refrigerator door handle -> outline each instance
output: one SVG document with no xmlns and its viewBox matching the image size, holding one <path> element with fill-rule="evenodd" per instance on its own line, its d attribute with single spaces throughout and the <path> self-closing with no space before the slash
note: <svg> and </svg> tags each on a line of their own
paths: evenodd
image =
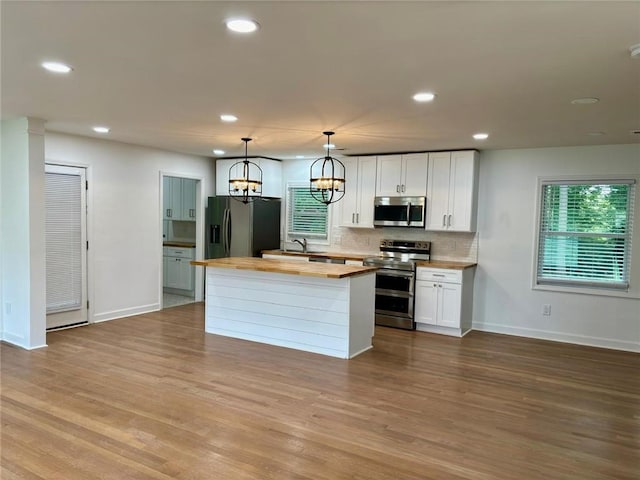
<svg viewBox="0 0 640 480">
<path fill-rule="evenodd" d="M 227 218 L 228 216 L 227 225 L 227 256 L 230 256 L 230 250 L 232 235 L 232 222 L 231 211 L 227 209 Z"/>
<path fill-rule="evenodd" d="M 226 235 L 227 227 L 227 211 L 226 208 L 223 212 L 222 221 L 222 242 L 223 252 L 226 257 L 227 248 L 226 244 L 227 234 Z"/>
</svg>

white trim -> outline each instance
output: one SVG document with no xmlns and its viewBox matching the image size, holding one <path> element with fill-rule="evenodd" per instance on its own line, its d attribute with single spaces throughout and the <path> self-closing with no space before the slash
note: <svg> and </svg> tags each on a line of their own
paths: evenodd
<svg viewBox="0 0 640 480">
<path fill-rule="evenodd" d="M 624 341 L 614 339 L 581 335 L 520 327 L 514 327 L 496 324 L 487 323 L 479 324 L 474 323 L 472 326 L 473 330 L 531 338 L 573 344 L 627 351 L 636 352 L 640 352 L 640 342 Z"/>
<path fill-rule="evenodd" d="M 137 307 L 115 310 L 98 314 L 95 315 L 94 323 L 98 323 L 127 317 L 132 316 L 148 313 L 160 310 L 160 303 L 154 303 L 152 304 L 144 305 Z"/>
<path fill-rule="evenodd" d="M 32 346 L 27 346 L 23 344 L 24 340 L 24 337 L 4 332 L 3 331 L 2 338 L 2 342 L 4 342 L 23 349 L 28 350 L 33 350 L 49 346 L 46 343 L 44 344 Z"/>
</svg>

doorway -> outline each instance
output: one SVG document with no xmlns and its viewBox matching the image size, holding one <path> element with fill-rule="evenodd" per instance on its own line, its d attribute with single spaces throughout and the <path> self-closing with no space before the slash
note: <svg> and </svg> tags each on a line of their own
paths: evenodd
<svg viewBox="0 0 640 480">
<path fill-rule="evenodd" d="M 86 168 L 45 164 L 45 225 L 46 259 L 46 326 L 47 330 L 84 325 L 88 323 L 87 256 L 87 185 Z"/>
<path fill-rule="evenodd" d="M 201 188 L 201 180 L 172 174 L 163 174 L 161 178 L 162 200 L 162 242 L 163 247 L 162 266 L 162 309 L 195 302 L 197 297 L 196 268 L 189 263 L 196 258 L 200 208 L 199 195 Z"/>
</svg>

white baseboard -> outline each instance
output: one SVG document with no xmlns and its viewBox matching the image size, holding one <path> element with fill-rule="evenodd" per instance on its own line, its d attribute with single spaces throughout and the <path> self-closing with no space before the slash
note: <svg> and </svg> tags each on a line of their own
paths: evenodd
<svg viewBox="0 0 640 480">
<path fill-rule="evenodd" d="M 25 345 L 25 338 L 17 335 L 6 332 L 2 332 L 1 337 L 3 341 L 12 345 L 22 348 L 26 350 L 32 350 L 47 347 L 47 344 L 38 345 L 32 346 Z"/>
<path fill-rule="evenodd" d="M 132 316 L 160 310 L 160 304 L 158 303 L 151 304 L 135 307 L 94 314 L 92 321 L 89 323 L 97 323 Z"/>
<path fill-rule="evenodd" d="M 605 348 L 635 352 L 640 352 L 640 343 L 607 338 L 595 337 L 543 330 L 508 326 L 496 324 L 479 324 L 473 323 L 473 330 L 532 338 L 567 343 Z"/>
</svg>

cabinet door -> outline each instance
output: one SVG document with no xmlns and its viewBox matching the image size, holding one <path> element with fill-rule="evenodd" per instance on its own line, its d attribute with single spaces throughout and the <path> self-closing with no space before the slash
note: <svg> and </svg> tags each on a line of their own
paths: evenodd
<svg viewBox="0 0 640 480">
<path fill-rule="evenodd" d="M 169 177 L 171 182 L 170 196 L 171 214 L 171 220 L 183 220 L 182 203 L 182 178 L 176 177 Z"/>
<path fill-rule="evenodd" d="M 181 183 L 182 193 L 181 197 L 182 219 L 185 220 L 196 221 L 196 180 L 183 178 Z"/>
<path fill-rule="evenodd" d="M 167 264 L 166 287 L 185 290 L 193 290 L 193 282 L 192 267 L 187 259 L 172 257 L 167 257 Z"/>
<path fill-rule="evenodd" d="M 180 267 L 180 263 L 181 259 L 173 257 L 164 257 L 167 259 L 167 263 L 166 274 L 164 283 L 166 287 L 171 288 L 180 288 L 180 273 L 181 275 Z"/>
<path fill-rule="evenodd" d="M 430 281 L 417 281 L 415 285 L 415 299 L 414 316 L 416 322 L 421 323 L 435 325 L 437 324 L 438 300 L 438 290 L 437 283 Z"/>
<path fill-rule="evenodd" d="M 374 205 L 377 161 L 375 157 L 360 157 L 358 164 L 358 206 L 356 212 L 356 217 L 357 227 L 366 228 L 373 228 L 374 212 Z"/>
<path fill-rule="evenodd" d="M 377 171 L 376 196 L 388 196 L 395 197 L 403 195 L 401 191 L 402 155 L 384 155 L 377 157 Z"/>
<path fill-rule="evenodd" d="M 462 288 L 460 284 L 442 283 L 438 285 L 438 308 L 437 325 L 443 327 L 460 328 L 461 300 L 462 300 L 461 296 Z"/>
<path fill-rule="evenodd" d="M 253 161 L 259 165 L 263 172 L 263 181 L 262 196 L 272 198 L 282 198 L 282 163 L 279 161 L 267 159 L 254 159 Z"/>
<path fill-rule="evenodd" d="M 459 152 L 452 152 L 451 156 L 449 190 L 449 201 L 447 225 L 449 230 L 462 231 L 475 231 L 476 227 L 475 186 L 475 181 L 477 169 L 476 153 L 472 151 L 461 151 Z"/>
<path fill-rule="evenodd" d="M 171 220 L 173 212 L 171 210 L 172 206 L 171 201 L 172 188 L 173 184 L 171 179 L 172 177 L 163 176 L 163 220 Z"/>
<path fill-rule="evenodd" d="M 402 173 L 401 194 L 405 196 L 415 196 L 422 197 L 426 196 L 427 184 L 428 162 L 428 154 L 424 153 L 402 155 L 402 159 L 403 169 Z"/>
<path fill-rule="evenodd" d="M 358 207 L 359 190 L 358 157 L 352 157 L 343 159 L 345 167 L 345 192 L 344 196 L 339 203 L 341 211 L 341 225 L 349 227 L 356 226 L 356 215 Z M 375 186 L 375 178 L 373 184 Z"/>
<path fill-rule="evenodd" d="M 428 169 L 427 202 L 427 207 L 426 230 L 445 230 L 447 229 L 450 177 L 449 173 L 451 152 L 438 152 L 429 154 Z"/>
<path fill-rule="evenodd" d="M 229 169 L 238 161 L 234 159 L 230 160 L 216 160 L 216 196 L 229 196 Z"/>
</svg>

